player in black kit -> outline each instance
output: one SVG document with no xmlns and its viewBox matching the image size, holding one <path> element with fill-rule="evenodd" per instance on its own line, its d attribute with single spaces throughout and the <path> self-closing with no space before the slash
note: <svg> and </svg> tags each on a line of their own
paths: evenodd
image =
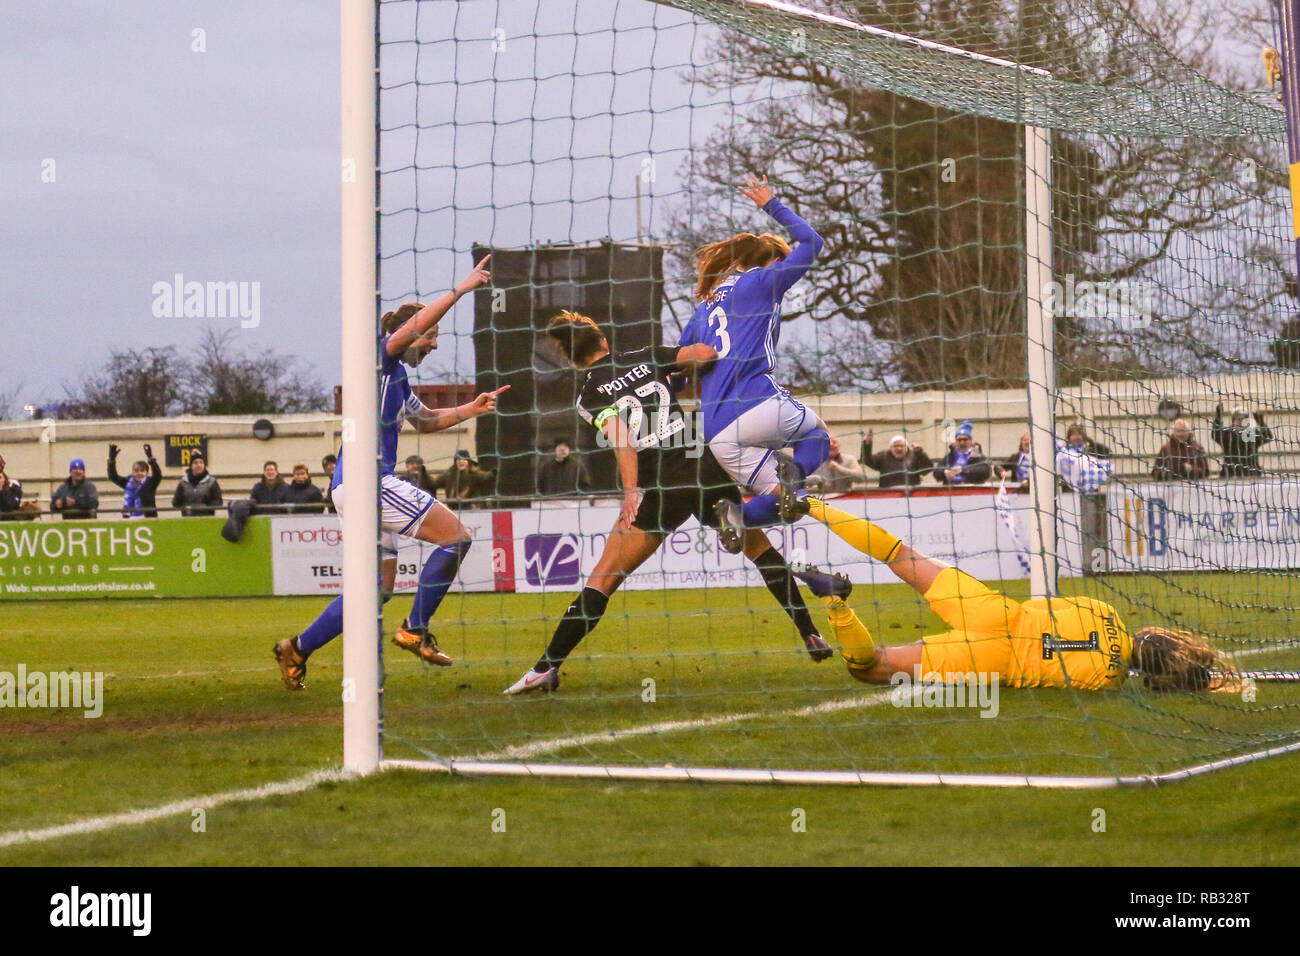
<svg viewBox="0 0 1300 956">
<path fill-rule="evenodd" d="M 695 370 L 717 358 L 712 346 L 654 347 L 613 356 L 603 333 L 591 318 L 567 311 L 549 321 L 547 331 L 577 368 L 589 370 L 577 404 L 581 417 L 603 433 L 616 451 L 624 497 L 620 516 L 583 591 L 567 610 L 540 661 L 505 692 L 516 694 L 559 687 L 559 666 L 604 614 L 610 595 L 659 548 L 665 536 L 692 516 L 716 528 L 715 505 L 722 500 L 741 501 L 739 489 L 704 446 L 688 454 L 682 434 L 688 426 L 667 379 L 670 373 Z M 760 530 L 750 529 L 744 538 L 744 553 L 759 570 L 766 585 L 795 624 L 814 662 L 827 659 L 834 653 L 816 629 L 788 565 Z M 812 572 L 820 579 L 808 582 L 815 592 L 847 589 L 846 577 Z"/>
</svg>

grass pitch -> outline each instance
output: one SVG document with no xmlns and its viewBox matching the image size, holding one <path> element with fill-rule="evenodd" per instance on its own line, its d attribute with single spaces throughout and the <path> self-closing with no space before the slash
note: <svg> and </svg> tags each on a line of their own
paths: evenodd
<svg viewBox="0 0 1300 956">
<path fill-rule="evenodd" d="M 458 660 L 453 669 L 429 669 L 389 645 L 385 694 L 386 750 L 391 758 L 527 754 L 530 760 L 629 764 L 1108 775 L 1159 772 L 1269 745 L 1300 728 L 1295 689 L 1262 684 L 1258 704 L 1123 692 L 1002 691 L 998 718 L 984 719 L 977 710 L 897 708 L 879 690 L 852 683 L 837 660 L 813 665 L 765 591 L 629 592 L 612 600 L 608 616 L 567 665 L 560 694 L 507 699 L 500 692 L 537 657 L 571 595 L 451 595 L 438 616 L 440 641 Z M 184 814 L 147 824 L 0 848 L 0 864 L 853 863 L 1296 864 L 1300 801 L 1292 786 L 1300 758 L 1287 755 L 1156 790 L 1070 791 L 888 789 L 454 779 L 406 770 L 209 810 L 204 833 Z M 289 694 L 280 686 L 269 646 L 309 622 L 323 602 L 306 598 L 6 604 L 0 669 L 106 671 L 104 715 L 93 721 L 63 710 L 0 710 L 0 835 L 281 781 L 340 763 L 340 645 L 313 656 L 306 693 Z M 1108 595 L 1133 627 L 1153 606 L 1190 617 L 1213 603 L 1218 636 L 1234 633 L 1232 596 L 1283 608 L 1280 579 L 1210 576 L 1130 580 Z M 909 590 L 861 589 L 858 613 L 887 644 L 910 641 L 941 626 Z M 1284 636 L 1291 615 L 1280 613 L 1249 632 L 1266 639 Z M 1285 649 L 1256 656 L 1250 666 L 1294 666 Z M 390 629 L 410 604 L 399 596 L 385 614 Z M 1097 808 L 1106 812 L 1106 831 L 1094 830 Z"/>
</svg>

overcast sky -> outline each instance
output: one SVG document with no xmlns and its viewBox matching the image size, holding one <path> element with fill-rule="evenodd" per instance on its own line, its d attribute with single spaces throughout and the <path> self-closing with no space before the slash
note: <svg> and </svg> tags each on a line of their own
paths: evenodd
<svg viewBox="0 0 1300 956">
<path fill-rule="evenodd" d="M 172 344 L 187 350 L 207 328 L 235 330 L 236 347 L 298 355 L 327 386 L 339 378 L 339 149 L 338 4 L 321 0 L 128 0 L 50 0 L 41 4 L 5 4 L 6 51 L 0 65 L 6 134 L 0 139 L 0 284 L 5 336 L 0 352 L 0 395 L 16 390 L 16 404 L 57 400 L 78 374 L 98 367 L 114 348 Z M 645 232 L 659 230 L 684 149 L 712 125 L 709 97 L 683 80 L 683 68 L 712 33 L 686 15 L 636 0 L 474 0 L 384 5 L 384 210 L 384 293 L 388 300 L 437 294 L 466 272 L 473 241 L 522 246 L 533 240 L 631 239 L 636 235 L 635 185 L 646 158 L 655 159 L 654 182 L 646 182 Z M 258 283 L 258 325 L 237 317 L 189 316 L 158 301 L 155 283 L 171 285 L 178 273 L 190 282 Z M 443 344 L 458 373 L 472 374 L 468 309 L 460 309 Z"/>
<path fill-rule="evenodd" d="M 234 330 L 236 348 L 293 354 L 314 371 L 313 388 L 328 388 L 339 380 L 339 145 L 338 4 L 329 0 L 48 0 L 39 4 L 4 4 L 5 54 L 0 61 L 5 133 L 0 139 L 0 298 L 4 335 L 0 353 L 0 396 L 17 405 L 57 400 L 79 374 L 101 366 L 113 349 L 171 344 L 187 350 L 207 329 Z M 691 144 L 700 145 L 733 111 L 734 91 L 711 92 L 693 83 L 691 64 L 703 64 L 719 32 L 681 12 L 636 0 L 394 0 L 383 7 L 383 292 L 386 303 L 439 294 L 467 272 L 473 242 L 517 247 L 533 242 L 637 238 L 637 180 L 643 176 L 642 236 L 664 240 L 669 205 L 684 202 L 680 175 Z M 181 303 L 160 302 L 156 286 L 170 288 L 177 275 L 198 283 L 257 283 L 257 320 L 185 314 Z M 445 324 L 440 354 L 419 371 L 423 382 L 473 377 L 470 303 L 466 300 Z"/>
</svg>

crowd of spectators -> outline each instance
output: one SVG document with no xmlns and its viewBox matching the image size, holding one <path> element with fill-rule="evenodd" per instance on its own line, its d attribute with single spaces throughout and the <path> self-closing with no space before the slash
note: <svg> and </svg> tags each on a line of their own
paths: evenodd
<svg viewBox="0 0 1300 956">
<path fill-rule="evenodd" d="M 845 451 L 839 437 L 831 437 L 828 460 L 807 478 L 809 488 L 820 493 L 843 493 L 865 485 L 868 470 L 879 474 L 879 488 L 916 488 L 929 474 L 939 485 L 958 487 L 995 481 L 1022 491 L 1030 487 L 1033 461 L 1031 433 L 1024 431 L 1015 450 L 998 462 L 991 461 L 975 438 L 972 421 L 960 422 L 943 457 L 933 460 L 920 443 L 910 442 L 904 434 L 894 434 L 885 450 L 875 451 L 873 428 L 863 433 L 860 460 Z M 247 498 L 236 502 L 243 514 L 334 511 L 331 486 L 338 459 L 332 453 L 322 458 L 323 487 L 314 484 L 306 464 L 296 463 L 287 482 L 275 462 L 268 460 Z M 496 475 L 461 448 L 444 471 L 432 475 L 418 455 L 407 457 L 402 477 L 455 508 L 481 507 L 493 493 Z M 1261 412 L 1233 407 L 1225 425 L 1223 405 L 1217 406 L 1209 435 L 1222 451 L 1221 479 L 1257 478 L 1263 474 L 1259 458 L 1260 448 L 1275 439 Z M 1084 423 L 1075 422 L 1056 443 L 1056 469 L 1062 488 L 1088 494 L 1098 493 L 1114 473 L 1111 449 L 1091 438 Z M 1180 404 L 1164 401 L 1159 415 L 1171 424 L 1149 475 L 1156 481 L 1200 481 L 1210 477 L 1210 459 L 1186 416 Z M 129 519 L 158 517 L 157 492 L 165 477 L 149 443 L 143 445 L 144 458 L 134 461 L 127 476 L 118 472 L 119 445 L 108 445 L 107 478 L 122 490 L 121 515 Z M 535 471 L 538 497 L 559 498 L 591 495 L 594 486 L 585 464 L 567 438 L 558 438 L 541 458 Z M 208 470 L 205 453 L 195 448 L 172 496 L 170 505 L 183 516 L 213 516 L 225 503 L 219 480 Z M 49 510 L 63 519 L 96 518 L 100 508 L 99 488 L 87 477 L 84 459 L 71 459 L 67 477 L 51 494 Z M 5 472 L 5 460 L 0 456 L 0 519 L 33 518 L 41 513 L 40 504 L 25 497 L 22 483 Z"/>
</svg>

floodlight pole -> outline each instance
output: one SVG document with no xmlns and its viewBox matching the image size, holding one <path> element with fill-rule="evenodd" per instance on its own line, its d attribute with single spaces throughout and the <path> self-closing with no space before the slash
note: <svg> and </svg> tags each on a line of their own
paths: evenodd
<svg viewBox="0 0 1300 956">
<path fill-rule="evenodd" d="M 1032 598 L 1038 599 L 1056 596 L 1058 573 L 1058 538 L 1054 404 L 1056 377 L 1053 312 L 1044 299 L 1052 279 L 1051 162 L 1050 131 L 1040 127 L 1025 126 L 1026 289 L 1027 373 L 1032 462 L 1031 479 L 1033 517 L 1030 523 L 1030 573 Z"/>
<path fill-rule="evenodd" d="M 378 506 L 379 461 L 377 316 L 379 303 L 377 254 L 378 174 L 377 164 L 377 0 L 341 0 L 342 234 L 342 437 L 346 487 L 343 544 L 344 637 L 343 656 L 343 764 L 346 771 L 363 774 L 377 770 L 381 756 L 380 685 L 379 517 Z"/>
</svg>

